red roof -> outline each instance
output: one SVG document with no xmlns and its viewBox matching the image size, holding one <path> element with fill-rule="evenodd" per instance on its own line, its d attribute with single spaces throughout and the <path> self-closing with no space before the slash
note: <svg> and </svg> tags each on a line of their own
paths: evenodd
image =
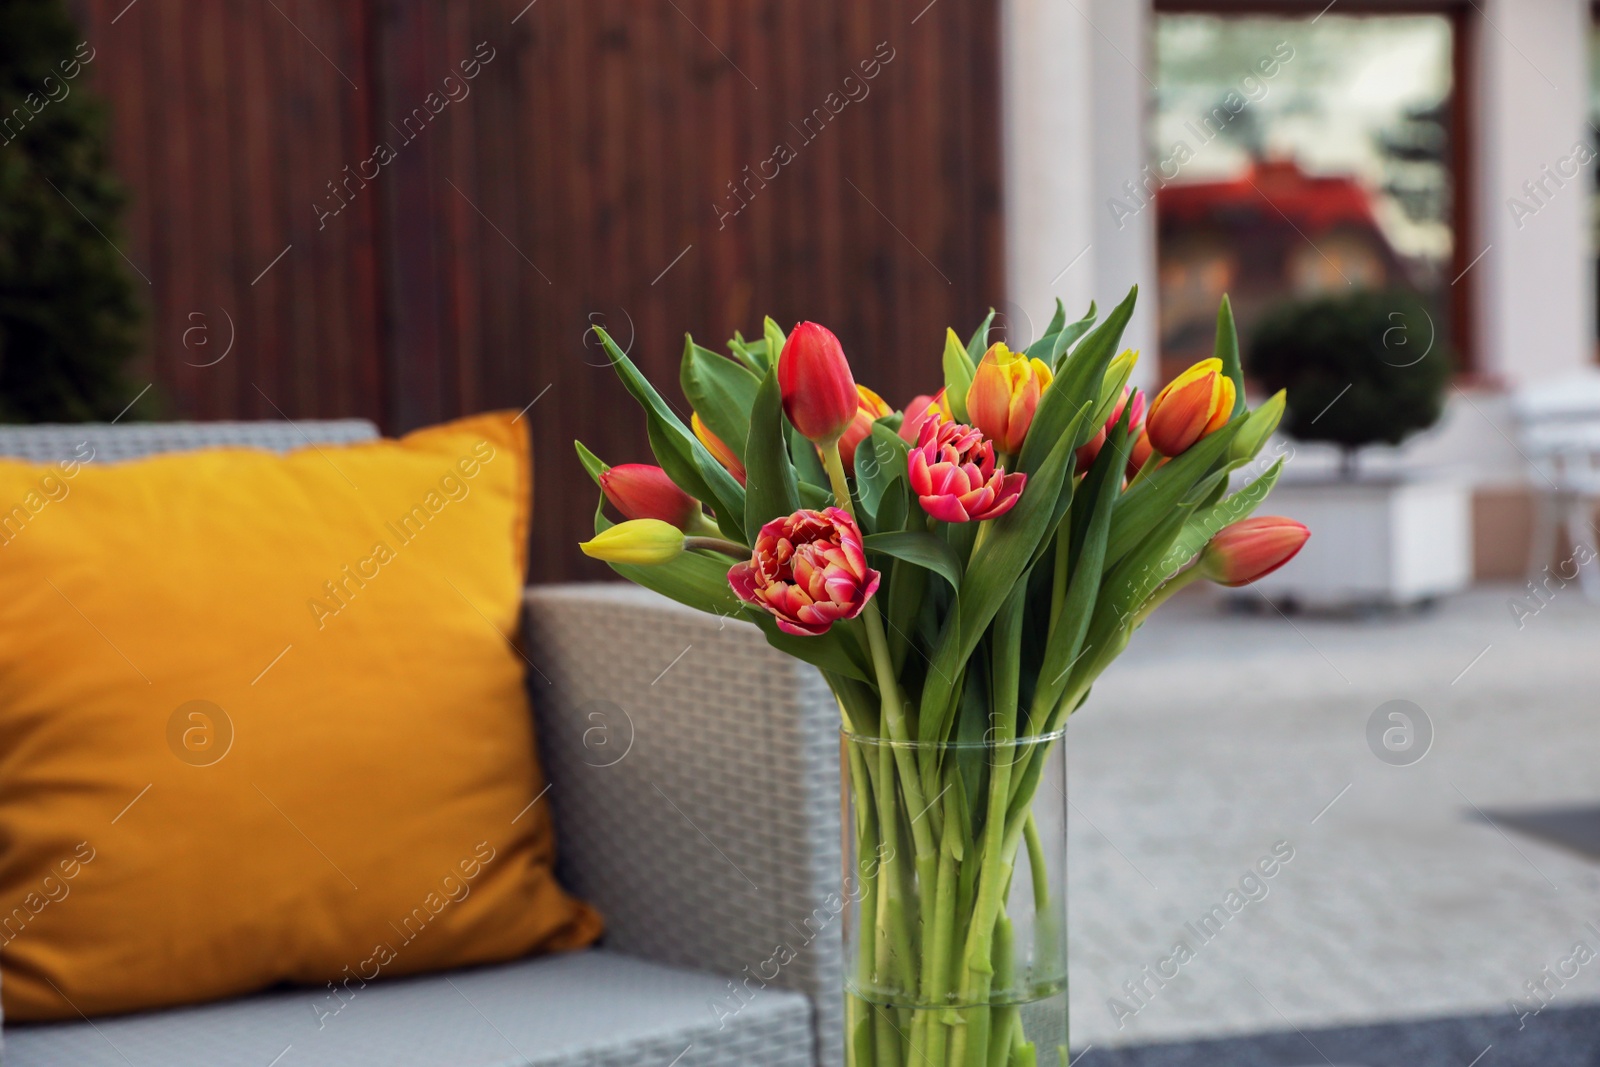
<svg viewBox="0 0 1600 1067">
<path fill-rule="evenodd" d="M 1341 223 L 1352 223 L 1366 227 L 1377 227 L 1368 192 L 1353 178 L 1345 176 L 1316 177 L 1305 174 L 1293 160 L 1257 161 L 1236 180 L 1174 184 L 1157 190 L 1158 217 L 1163 222 L 1196 222 L 1222 215 L 1261 214 L 1270 222 L 1286 216 L 1301 231 L 1321 231 Z"/>
</svg>

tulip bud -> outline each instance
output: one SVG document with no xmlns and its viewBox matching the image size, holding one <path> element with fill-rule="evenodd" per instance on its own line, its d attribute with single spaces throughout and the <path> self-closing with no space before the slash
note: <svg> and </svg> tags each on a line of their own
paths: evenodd
<svg viewBox="0 0 1600 1067">
<path fill-rule="evenodd" d="M 669 562 L 682 554 L 685 538 L 683 532 L 668 522 L 648 518 L 627 521 L 611 527 L 578 546 L 587 555 L 610 563 L 633 564 L 660 564 Z"/>
<path fill-rule="evenodd" d="M 870 436 L 874 422 L 878 419 L 893 413 L 893 409 L 875 392 L 862 385 L 856 385 L 859 398 L 858 409 L 850 425 L 841 437 L 838 447 L 843 465 L 848 474 L 854 476 L 854 461 L 857 448 L 861 442 Z"/>
<path fill-rule="evenodd" d="M 1130 402 L 1130 391 L 1124 386 L 1122 394 L 1106 422 L 1087 443 L 1076 450 L 1077 468 L 1080 472 L 1085 471 L 1093 464 L 1110 433 L 1122 417 L 1125 408 Z M 1146 449 L 1145 456 L 1148 457 L 1148 439 L 1142 436 L 1142 424 L 1145 413 L 1145 398 L 1142 391 L 1134 391 L 1131 395 L 1132 408 L 1129 414 L 1129 434 L 1136 439 L 1135 450 L 1138 441 L 1142 440 Z"/>
<path fill-rule="evenodd" d="M 803 321 L 791 332 L 782 348 L 778 366 L 778 377 L 783 406 L 788 419 L 805 438 L 821 446 L 833 446 L 854 420 L 860 401 L 849 366 L 837 337 L 824 326 Z"/>
<path fill-rule="evenodd" d="M 703 515 L 700 503 L 676 486 L 661 467 L 645 464 L 623 464 L 608 469 L 600 474 L 599 483 L 606 497 L 627 519 L 658 519 L 684 530 L 698 524 Z"/>
<path fill-rule="evenodd" d="M 727 445 L 709 431 L 696 413 L 691 413 L 691 427 L 696 437 L 712 456 L 743 486 L 746 482 L 747 473 L 743 464 Z"/>
<path fill-rule="evenodd" d="M 1295 520 L 1274 516 L 1258 516 L 1244 519 L 1221 530 L 1203 550 L 1198 565 L 1201 575 L 1211 581 L 1229 587 L 1243 586 L 1266 576 L 1292 559 L 1310 536 L 1308 528 Z"/>
<path fill-rule="evenodd" d="M 1232 379 L 1223 373 L 1220 359 L 1213 358 L 1199 361 L 1165 386 L 1151 403 L 1146 422 L 1151 444 L 1156 451 L 1167 457 L 1178 456 L 1203 437 L 1226 424 L 1232 416 L 1235 398 L 1235 388 Z"/>
<path fill-rule="evenodd" d="M 968 417 L 972 425 L 990 439 L 1001 452 L 1014 455 L 1019 452 L 1032 421 L 1041 395 L 1053 378 L 1049 368 L 1040 360 L 1030 360 L 1023 354 L 1011 352 L 1004 343 L 996 343 L 985 353 L 976 370 L 966 397 Z"/>
</svg>

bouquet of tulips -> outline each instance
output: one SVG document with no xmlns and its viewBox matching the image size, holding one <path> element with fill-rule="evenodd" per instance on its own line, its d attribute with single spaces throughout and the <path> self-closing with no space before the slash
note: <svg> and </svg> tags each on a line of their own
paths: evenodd
<svg viewBox="0 0 1600 1067">
<path fill-rule="evenodd" d="M 1276 482 L 1281 460 L 1235 491 L 1229 475 L 1254 460 L 1285 410 L 1282 392 L 1251 411 L 1245 403 L 1234 323 L 1225 299 L 1219 315 L 1215 356 L 1191 367 L 1148 400 L 1128 385 L 1138 353 L 1118 350 L 1136 291 L 1096 325 L 1096 309 L 1070 323 L 1059 301 L 1046 333 L 1022 352 L 988 341 L 988 319 L 965 344 L 948 330 L 942 356 L 943 388 L 896 411 L 854 378 L 839 341 L 826 327 L 802 322 L 787 335 L 769 318 L 759 341 L 735 334 L 726 357 L 686 340 L 679 382 L 694 411 L 686 424 L 603 330 L 597 332 L 624 384 L 643 406 L 656 464 L 608 466 L 579 443 L 578 455 L 603 492 L 586 552 L 631 580 L 700 610 L 752 620 L 778 649 L 819 667 L 838 700 L 847 737 L 882 741 L 875 751 L 848 746 L 860 913 L 847 1016 L 847 1047 L 852 1064 L 1034 1064 L 1037 1053 L 1012 1011 L 982 1007 L 1014 975 L 1006 903 L 1021 841 L 1040 855 L 1031 805 L 1049 744 L 1144 619 L 1177 590 L 1198 579 L 1241 586 L 1285 563 L 1309 534 L 1291 519 L 1248 517 Z M 939 745 L 958 741 L 1007 748 L 1002 760 L 950 758 Z M 1055 907 L 1035 861 L 1033 877 L 1039 912 Z M 614 525 L 604 514 L 607 500 L 625 520 Z"/>
</svg>

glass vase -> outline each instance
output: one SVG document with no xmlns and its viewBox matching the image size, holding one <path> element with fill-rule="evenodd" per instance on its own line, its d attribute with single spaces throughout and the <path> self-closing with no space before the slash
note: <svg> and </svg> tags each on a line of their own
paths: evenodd
<svg viewBox="0 0 1600 1067">
<path fill-rule="evenodd" d="M 846 1063 L 851 1067 L 1066 1067 L 1068 1060 L 1065 907 L 1065 730 L 1045 735 L 944 743 L 898 742 L 844 732 L 845 818 Z"/>
</svg>

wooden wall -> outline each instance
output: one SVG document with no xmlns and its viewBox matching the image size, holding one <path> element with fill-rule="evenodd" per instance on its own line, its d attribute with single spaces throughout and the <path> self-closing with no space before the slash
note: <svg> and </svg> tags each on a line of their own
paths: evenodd
<svg viewBox="0 0 1600 1067">
<path fill-rule="evenodd" d="M 641 419 L 584 330 L 604 323 L 673 400 L 683 332 L 717 348 L 737 328 L 759 334 L 760 315 L 825 322 L 840 335 L 861 379 L 897 403 L 934 386 L 944 326 L 966 333 L 1002 294 L 997 0 L 821 0 L 470 0 L 466 2 L 266 0 L 220 4 L 186 0 L 83 0 L 79 9 L 97 56 L 91 67 L 115 111 L 115 159 L 134 196 L 126 253 L 151 279 L 150 373 L 170 417 L 371 416 L 393 433 L 467 412 L 525 405 L 538 456 L 535 580 L 598 576 L 571 546 L 589 531 L 595 493 L 570 452 L 579 436 L 610 462 L 648 459 Z M 225 309 L 238 331 L 234 350 L 219 363 L 183 333 L 203 320 L 215 345 L 226 339 Z"/>
</svg>

